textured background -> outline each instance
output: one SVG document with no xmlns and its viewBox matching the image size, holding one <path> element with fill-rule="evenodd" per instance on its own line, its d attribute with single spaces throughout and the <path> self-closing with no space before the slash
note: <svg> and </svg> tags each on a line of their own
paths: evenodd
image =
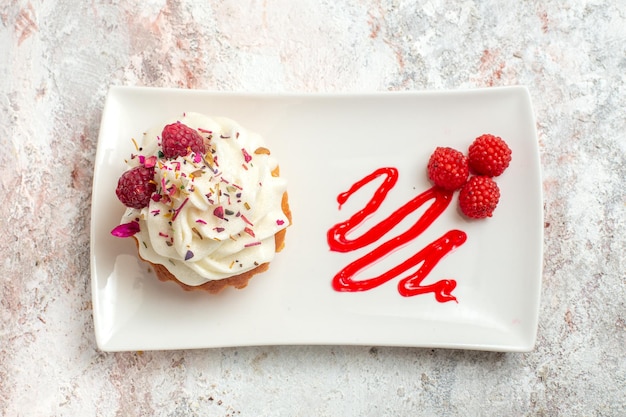
<svg viewBox="0 0 626 417">
<path fill-rule="evenodd" d="M 135 415 L 193 416 L 362 415 L 466 415 L 626 416 L 626 118 L 626 4 L 621 1 L 501 1 L 297 0 L 195 1 L 77 1 L 9 0 L 0 2 L 0 186 L 2 190 L 0 304 L 0 412 L 3 416 L 62 415 L 130 416 Z M 538 123 L 545 204 L 545 258 L 537 348 L 526 354 L 376 347 L 274 347 L 110 354 L 97 351 L 93 329 L 89 269 L 89 221 L 92 167 L 104 97 L 110 85 L 145 85 L 233 91 L 341 92 L 467 88 L 523 84 L 531 90 Z"/>
</svg>

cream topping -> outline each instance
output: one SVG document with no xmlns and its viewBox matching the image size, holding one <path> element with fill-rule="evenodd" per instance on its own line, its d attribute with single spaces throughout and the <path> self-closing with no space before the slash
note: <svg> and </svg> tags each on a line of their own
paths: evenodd
<svg viewBox="0 0 626 417">
<path fill-rule="evenodd" d="M 290 223 L 281 206 L 282 197 L 286 189 L 286 180 L 271 175 L 278 164 L 269 154 L 261 136 L 244 128 L 234 121 L 224 117 L 209 117 L 195 113 L 187 113 L 182 117 L 162 124 L 146 132 L 138 149 L 140 155 L 134 155 L 129 162 L 130 167 L 141 164 L 148 166 L 154 164 L 157 188 L 148 206 L 140 210 L 128 208 L 122 219 L 122 224 L 138 219 L 140 230 L 135 236 L 139 242 L 139 254 L 145 260 L 163 265 L 183 283 L 194 286 L 213 280 L 222 279 L 245 272 L 272 260 L 276 251 L 274 235 Z M 184 157 L 165 159 L 160 152 L 160 137 L 164 126 L 177 121 L 196 129 L 204 139 L 206 148 L 204 156 L 192 153 Z"/>
</svg>

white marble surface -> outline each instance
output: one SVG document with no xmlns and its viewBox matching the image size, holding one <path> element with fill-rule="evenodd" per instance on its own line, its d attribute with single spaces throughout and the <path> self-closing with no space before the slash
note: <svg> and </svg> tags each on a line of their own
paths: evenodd
<svg viewBox="0 0 626 417">
<path fill-rule="evenodd" d="M 358 1 L 269 0 L 180 2 L 159 0 L 122 2 L 114 0 L 73 1 L 13 0 L 0 3 L 0 154 L 2 202 L 2 273 L 0 277 L 0 412 L 2 416 L 151 415 L 178 416 L 379 415 L 626 416 L 626 118 L 626 3 L 618 1 L 525 1 L 521 2 L 364 0 Z M 472 88 L 515 84 L 528 85 L 535 105 L 542 163 L 545 204 L 545 260 L 537 347 L 526 354 L 378 347 L 270 347 L 158 352 L 102 353 L 95 348 L 89 272 L 89 220 L 92 166 L 105 94 L 110 85 L 145 85 L 233 91 L 341 92 Z"/>
</svg>

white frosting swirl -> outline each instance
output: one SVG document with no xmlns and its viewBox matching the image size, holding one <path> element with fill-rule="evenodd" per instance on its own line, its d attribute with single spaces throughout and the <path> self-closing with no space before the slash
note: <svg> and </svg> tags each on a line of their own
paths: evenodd
<svg viewBox="0 0 626 417">
<path fill-rule="evenodd" d="M 211 280 L 222 279 L 245 272 L 273 259 L 276 250 L 274 235 L 289 225 L 289 220 L 282 210 L 281 203 L 287 182 L 282 178 L 271 174 L 278 164 L 267 152 L 261 136 L 244 128 L 231 119 L 220 117 L 209 117 L 195 113 L 187 113 L 181 118 L 167 122 L 144 133 L 138 156 L 134 155 L 128 165 L 155 164 L 155 180 L 157 187 L 149 206 L 140 210 L 128 208 L 122 219 L 122 224 L 139 218 L 140 232 L 135 235 L 139 242 L 139 253 L 142 258 L 153 263 L 164 265 L 180 281 L 193 287 Z M 191 154 L 173 159 L 164 159 L 160 153 L 160 138 L 163 126 L 178 121 L 198 131 L 205 141 L 206 155 Z"/>
</svg>

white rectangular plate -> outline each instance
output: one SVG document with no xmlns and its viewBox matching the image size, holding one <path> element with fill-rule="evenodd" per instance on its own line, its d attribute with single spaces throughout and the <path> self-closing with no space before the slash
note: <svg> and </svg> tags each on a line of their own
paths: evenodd
<svg viewBox="0 0 626 417">
<path fill-rule="evenodd" d="M 256 345 L 327 344 L 434 347 L 505 351 L 530 351 L 535 344 L 541 280 L 543 221 L 538 143 L 529 93 L 524 86 L 461 91 L 354 94 L 347 95 L 245 94 L 169 89 L 113 87 L 108 94 L 102 118 L 94 172 L 91 229 L 91 261 L 94 320 L 98 348 L 109 351 L 179 349 Z M 229 289 L 216 296 L 180 290 L 175 284 L 159 282 L 145 263 L 138 260 L 133 240 L 113 237 L 109 232 L 117 225 L 124 210 L 114 193 L 118 178 L 125 168 L 124 160 L 135 150 L 130 138 L 140 138 L 143 131 L 167 119 L 190 111 L 230 117 L 249 129 L 261 133 L 281 166 L 281 175 L 286 178 L 294 223 L 288 230 L 285 250 L 277 255 L 268 272 L 255 276 L 244 290 Z M 361 278 L 390 269 L 450 229 L 459 229 L 467 233 L 467 241 L 440 261 L 423 282 L 428 283 L 450 278 L 458 281 L 453 293 L 459 302 L 438 303 L 432 293 L 409 297 L 398 295 L 396 278 L 370 291 L 354 293 L 336 292 L 330 287 L 334 274 L 368 250 L 344 253 L 330 252 L 326 239 L 327 229 L 356 212 L 371 196 L 377 181 L 364 188 L 339 211 L 336 196 L 379 167 L 396 167 L 401 177 L 367 227 L 431 186 L 426 175 L 427 160 L 436 146 L 452 147 L 465 152 L 473 139 L 486 132 L 503 137 L 512 149 L 513 160 L 505 173 L 496 179 L 501 191 L 501 201 L 492 218 L 469 222 L 457 211 L 457 192 L 450 206 L 421 236 L 364 272 Z M 397 235 L 420 216 L 418 212 L 392 230 Z"/>
</svg>

